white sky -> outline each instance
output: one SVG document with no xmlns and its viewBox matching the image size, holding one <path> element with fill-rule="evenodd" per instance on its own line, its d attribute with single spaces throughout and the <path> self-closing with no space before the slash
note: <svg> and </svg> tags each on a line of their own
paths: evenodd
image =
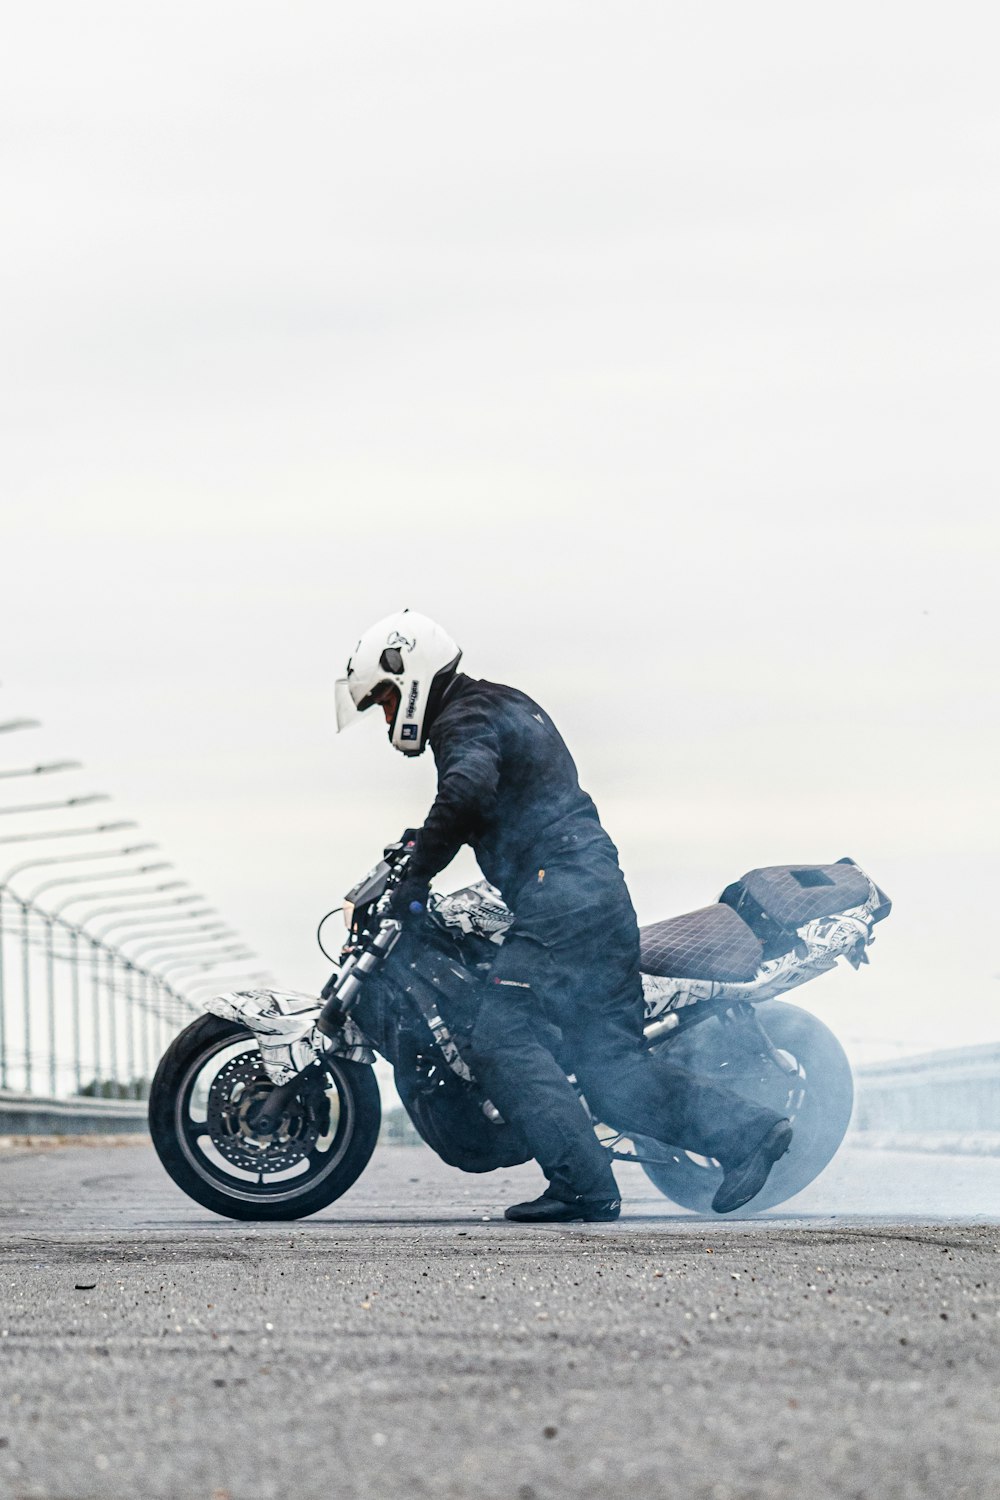
<svg viewBox="0 0 1000 1500">
<path fill-rule="evenodd" d="M 5 737 L 0 765 L 51 753 L 88 762 L 57 790 L 108 790 L 292 987 L 323 982 L 313 923 L 431 799 L 434 765 L 393 755 L 376 723 L 335 742 L 331 686 L 362 628 L 403 603 L 437 616 L 465 646 L 467 670 L 518 684 L 542 700 L 567 737 L 621 855 L 641 920 L 702 904 L 751 865 L 855 856 L 896 899 L 867 972 L 827 978 L 799 993 L 860 1055 L 997 1038 L 997 520 L 995 472 L 1000 221 L 995 13 L 984 5 L 554 3 L 39 3 L 7 13 L 0 59 L 0 184 L 3 684 L 0 714 L 43 717 L 46 731 Z M 10 782 L 4 805 L 39 788 Z"/>
</svg>

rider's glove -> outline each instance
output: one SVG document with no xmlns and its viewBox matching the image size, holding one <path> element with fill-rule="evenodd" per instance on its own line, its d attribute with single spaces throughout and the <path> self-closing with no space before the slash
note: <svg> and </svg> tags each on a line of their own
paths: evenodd
<svg viewBox="0 0 1000 1500">
<path fill-rule="evenodd" d="M 429 893 L 429 882 L 424 878 L 412 876 L 404 876 L 391 895 L 389 906 L 389 914 L 400 921 L 420 914 L 412 909 L 416 906 L 426 910 Z"/>
<path fill-rule="evenodd" d="M 384 852 L 386 858 L 393 852 L 401 848 L 409 855 L 413 854 L 419 834 L 419 829 L 407 828 L 401 834 L 396 842 L 387 846 Z"/>
</svg>

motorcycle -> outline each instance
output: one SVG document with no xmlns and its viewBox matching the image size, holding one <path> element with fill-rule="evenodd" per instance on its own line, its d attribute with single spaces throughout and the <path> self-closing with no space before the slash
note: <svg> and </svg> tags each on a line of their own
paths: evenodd
<svg viewBox="0 0 1000 1500">
<path fill-rule="evenodd" d="M 359 1177 L 375 1150 L 381 1123 L 380 1095 L 373 1068 L 377 1052 L 390 1062 L 403 1107 L 420 1136 L 445 1162 L 469 1172 L 485 1172 L 529 1160 L 528 1146 L 478 1086 L 466 1056 L 483 982 L 512 919 L 498 892 L 484 881 L 449 895 L 434 895 L 404 923 L 389 915 L 390 897 L 405 871 L 413 845 L 397 842 L 344 899 L 348 934 L 323 999 L 292 992 L 257 990 L 220 994 L 171 1042 L 156 1071 L 148 1101 L 153 1145 L 168 1173 L 192 1200 L 234 1219 L 289 1220 L 316 1213 L 343 1195 Z M 841 957 L 858 969 L 892 903 L 853 860 L 827 865 L 777 866 L 753 870 L 726 888 L 717 903 L 640 929 L 647 1045 L 687 1068 L 731 1087 L 792 1120 L 795 1140 L 745 1214 L 772 1208 L 802 1191 L 833 1158 L 848 1128 L 854 1100 L 849 1060 L 832 1032 L 811 1014 L 776 997 L 833 968 Z M 626 1139 L 591 1116 L 599 1137 L 617 1161 L 639 1163 L 658 1190 L 681 1207 L 706 1214 L 722 1174 L 717 1162 L 642 1136 Z"/>
</svg>

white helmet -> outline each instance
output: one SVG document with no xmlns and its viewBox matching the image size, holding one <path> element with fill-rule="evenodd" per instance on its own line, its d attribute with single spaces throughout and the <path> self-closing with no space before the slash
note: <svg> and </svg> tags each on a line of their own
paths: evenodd
<svg viewBox="0 0 1000 1500">
<path fill-rule="evenodd" d="M 348 663 L 346 677 L 336 682 L 337 729 L 341 732 L 377 703 L 385 705 L 391 745 L 405 755 L 419 755 L 426 746 L 427 711 L 435 686 L 440 687 L 455 672 L 462 653 L 455 641 L 437 624 L 421 614 L 406 610 L 389 616 L 371 627 L 362 637 Z"/>
</svg>

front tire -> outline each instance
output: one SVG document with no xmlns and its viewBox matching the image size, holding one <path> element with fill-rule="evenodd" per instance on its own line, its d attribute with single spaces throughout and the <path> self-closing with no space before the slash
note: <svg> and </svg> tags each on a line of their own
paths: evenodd
<svg viewBox="0 0 1000 1500">
<path fill-rule="evenodd" d="M 756 1008 L 758 1019 L 774 1047 L 797 1066 L 794 1075 L 783 1074 L 772 1061 L 755 1057 L 735 1059 L 716 1020 L 708 1018 L 675 1040 L 688 1043 L 682 1050 L 667 1040 L 670 1058 L 789 1118 L 795 1130 L 790 1150 L 775 1164 L 762 1191 L 738 1215 L 744 1217 L 770 1209 L 795 1196 L 819 1176 L 839 1149 L 849 1126 L 853 1105 L 853 1078 L 850 1064 L 836 1036 L 813 1015 L 786 1002 L 768 1001 Z M 643 1162 L 643 1170 L 660 1192 L 681 1206 L 703 1214 L 711 1213 L 711 1201 L 724 1175 L 717 1162 L 644 1138 L 634 1140 L 639 1155 L 660 1158 L 657 1164 Z"/>
<path fill-rule="evenodd" d="M 380 1096 L 371 1066 L 326 1056 L 310 1071 L 273 1136 L 255 1137 L 247 1115 L 272 1090 L 253 1034 L 240 1024 L 207 1014 L 190 1023 L 171 1043 L 157 1067 L 149 1098 L 149 1126 L 156 1152 L 171 1178 L 188 1196 L 215 1213 L 238 1220 L 294 1220 L 317 1212 L 344 1194 L 359 1177 L 375 1149 L 381 1121 Z"/>
</svg>

